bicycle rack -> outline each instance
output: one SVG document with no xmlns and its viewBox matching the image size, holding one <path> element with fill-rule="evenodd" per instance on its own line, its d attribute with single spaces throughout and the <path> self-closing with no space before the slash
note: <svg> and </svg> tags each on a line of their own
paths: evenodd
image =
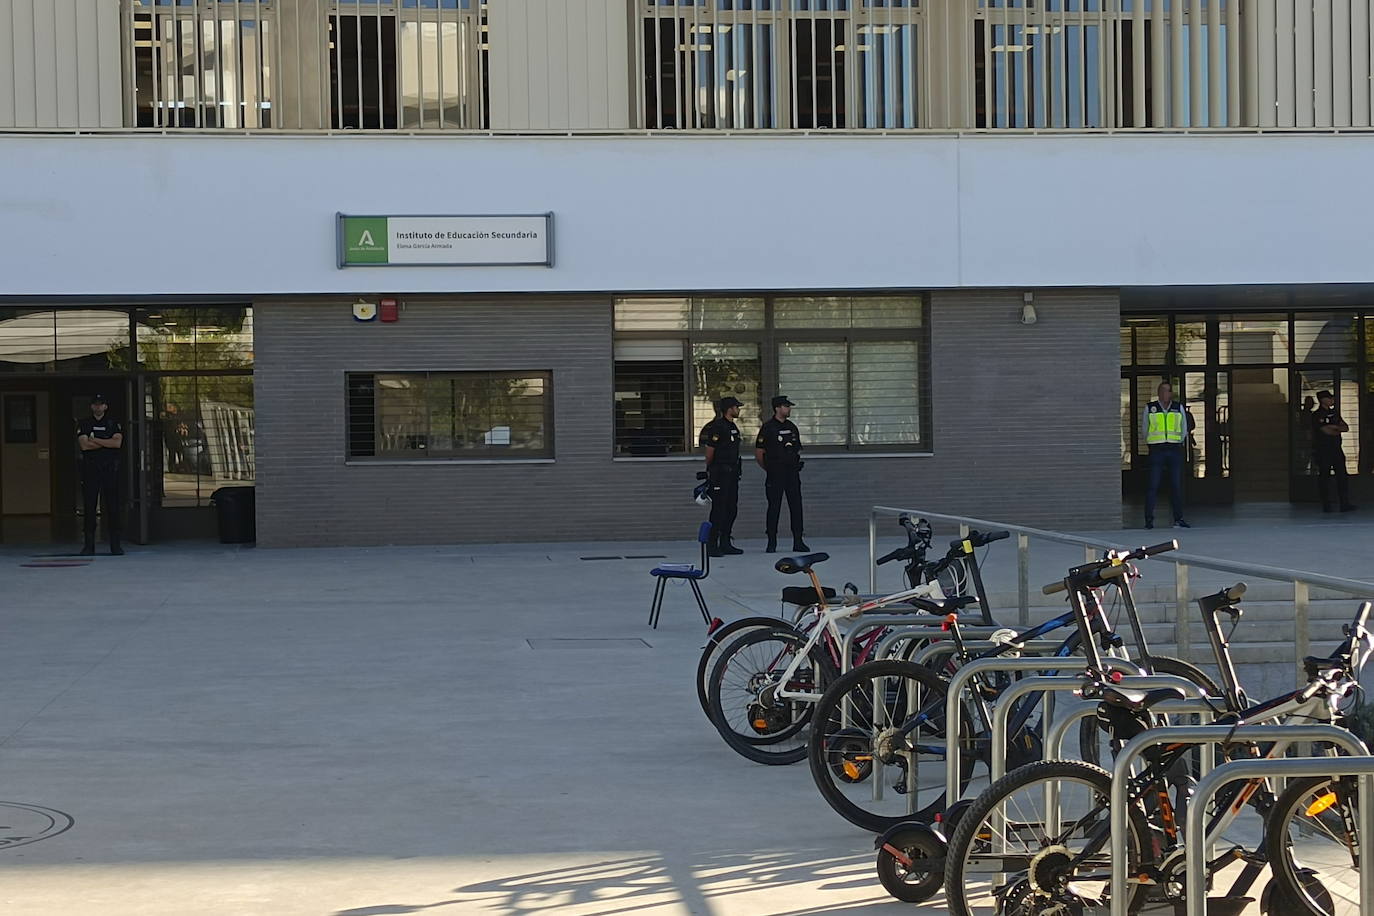
<svg viewBox="0 0 1374 916">
<path fill-rule="evenodd" d="M 1111 873 L 1110 916 L 1127 916 L 1127 847 L 1128 810 L 1127 791 L 1131 768 L 1149 747 L 1164 744 L 1217 745 L 1271 741 L 1323 741 L 1341 747 L 1358 757 L 1368 756 L 1367 746 L 1349 731 L 1333 725 L 1322 724 L 1310 725 L 1289 724 L 1285 725 L 1212 726 L 1171 726 L 1152 728 L 1130 740 L 1119 753 L 1113 766 L 1109 806 Z M 1204 845 L 1204 837 L 1192 835 L 1195 814 L 1199 819 L 1206 813 L 1199 790 L 1190 801 L 1186 825 L 1185 844 Z M 1218 773 L 1224 772 L 1223 767 L 1261 761 L 1237 761 L 1217 768 L 1202 781 L 1215 794 L 1220 784 L 1215 781 Z M 1189 881 L 1189 901 L 1193 899 L 1194 889 L 1203 891 L 1203 905 L 1198 909 L 1187 908 L 1190 913 L 1205 913 L 1205 881 Z M 1337 758 L 1313 758 L 1329 769 L 1319 771 L 1330 776 L 1332 764 Z M 1297 760 L 1276 759 L 1276 763 L 1297 764 Z M 1238 776 L 1231 776 L 1224 781 L 1234 781 Z M 1370 882 L 1369 890 L 1374 891 L 1374 882 Z"/>
<path fill-rule="evenodd" d="M 1083 719 L 1095 715 L 1100 701 L 1085 700 L 1066 711 L 1047 731 L 1044 743 L 1046 759 L 1073 759 L 1066 756 L 1065 745 L 1074 725 Z M 1201 713 L 1207 715 L 1215 715 L 1219 708 L 1225 709 L 1225 701 L 1221 698 L 1190 698 L 1159 703 L 1151 707 L 1152 711 L 1167 714 L 1180 714 Z"/>
<path fill-rule="evenodd" d="M 911 633 L 910 638 L 949 637 L 942 624 L 911 625 L 912 614 L 896 615 L 867 614 L 858 618 L 858 623 L 843 635 L 841 647 L 841 674 L 847 673 L 850 669 L 853 642 L 861 635 L 873 629 L 885 627 L 901 627 Z M 963 632 L 974 638 L 989 637 L 994 633 L 1007 628 L 982 625 L 970 625 L 962 628 Z"/>
<path fill-rule="evenodd" d="M 1370 837 L 1374 837 L 1374 757 L 1362 755 L 1349 757 L 1329 757 L 1298 759 L 1275 758 L 1233 761 L 1220 765 L 1198 783 L 1185 819 L 1185 869 L 1189 879 L 1186 884 L 1187 913 L 1203 913 L 1206 908 L 1206 882 L 1192 876 L 1201 876 L 1206 864 L 1204 832 L 1207 803 L 1223 785 L 1242 779 L 1280 777 L 1357 777 L 1358 787 L 1357 828 L 1362 852 L 1359 856 L 1360 913 L 1374 913 L 1374 855 L 1369 854 Z M 1112 912 L 1117 913 L 1114 869 Z"/>
<path fill-rule="evenodd" d="M 1023 658 L 994 658 L 973 660 L 955 670 L 949 682 L 945 711 L 946 749 L 946 784 L 945 807 L 949 809 L 960 797 L 959 778 L 961 759 L 960 741 L 958 733 L 959 705 L 968 682 L 976 675 L 986 672 L 1019 672 L 1044 670 L 1049 667 L 1062 667 L 1065 660 L 1079 665 L 1085 660 L 1071 656 L 1069 659 Z M 1110 671 L 1119 671 L 1124 675 L 1142 675 L 1141 669 L 1134 663 L 1108 656 L 1102 659 L 1104 666 Z M 950 736 L 951 726 L 955 735 Z M 1056 660 L 1062 664 L 1053 665 Z"/>
<path fill-rule="evenodd" d="M 993 716 L 989 771 L 989 781 L 993 782 L 1005 775 L 1008 720 L 1017 700 L 1034 693 L 1070 692 L 1083 689 L 1084 684 L 1081 675 L 1061 675 L 1025 678 L 1009 686 L 997 699 L 993 706 Z M 1123 677 L 1118 686 L 1129 688 L 1177 687 L 1193 694 L 1195 699 L 1205 699 L 1206 695 L 1200 686 L 1178 675 L 1132 675 Z"/>
<path fill-rule="evenodd" d="M 910 659 L 914 663 L 929 667 L 931 662 L 940 656 L 952 654 L 957 651 L 957 646 L 952 639 L 932 643 L 916 652 Z M 1062 648 L 1063 640 L 1038 639 L 1026 641 L 1020 644 L 1021 648 L 1015 650 L 1023 654 L 1045 652 L 1052 654 L 1036 657 L 1053 657 L 1052 653 Z M 912 638 L 899 629 L 886 637 L 879 643 L 876 652 L 880 655 L 891 646 L 898 645 Z M 988 639 L 963 639 L 966 648 L 980 650 L 1000 648 L 1006 644 Z"/>
</svg>

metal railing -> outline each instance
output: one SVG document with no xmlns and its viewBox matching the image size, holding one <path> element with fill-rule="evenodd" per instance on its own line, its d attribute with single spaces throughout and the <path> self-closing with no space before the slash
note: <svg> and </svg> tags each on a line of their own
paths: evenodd
<svg viewBox="0 0 1374 916">
<path fill-rule="evenodd" d="M 1310 653 L 1310 589 L 1317 588 L 1367 599 L 1374 599 L 1374 584 L 1287 568 L 1245 563 L 1178 552 L 1171 552 L 1151 557 L 1153 561 L 1171 563 L 1174 567 L 1174 641 L 1179 656 L 1185 660 L 1192 660 L 1191 623 L 1195 611 L 1190 605 L 1189 571 L 1194 568 L 1235 574 L 1239 576 L 1291 583 L 1293 593 L 1295 641 L 1294 670 L 1300 684 L 1305 681 L 1301 660 Z M 1082 547 L 1086 561 L 1097 559 L 1103 550 L 1123 547 L 1123 542 L 1091 538 L 972 517 L 946 514 L 917 509 L 873 506 L 869 515 L 869 591 L 876 592 L 877 523 L 879 518 L 905 515 L 958 526 L 962 536 L 970 529 L 985 531 L 1006 530 L 1016 535 L 1018 575 L 1018 625 L 1024 628 L 1030 624 L 1030 539 Z"/>
<path fill-rule="evenodd" d="M 0 115 L 0 127 L 86 127 L 122 122 L 129 127 L 272 131 L 290 129 L 470 131 L 496 127 L 598 129 L 891 131 L 946 130 L 1356 129 L 1374 127 L 1374 20 L 1367 3 L 1294 5 L 1272 0 L 1191 0 L 1045 4 L 980 0 L 729 4 L 690 0 L 585 0 L 545 4 L 516 0 L 112 0 L 89 14 L 53 19 L 50 0 L 15 0 L 13 43 L 16 75 L 13 115 Z"/>
</svg>

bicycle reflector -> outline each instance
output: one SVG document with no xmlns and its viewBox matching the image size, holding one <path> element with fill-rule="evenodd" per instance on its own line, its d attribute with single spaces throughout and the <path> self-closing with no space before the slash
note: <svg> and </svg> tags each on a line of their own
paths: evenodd
<svg viewBox="0 0 1374 916">
<path fill-rule="evenodd" d="M 1310 817 L 1314 817 L 1325 811 L 1337 802 L 1337 797 L 1335 793 L 1328 791 L 1308 805 L 1305 810 L 1305 814 Z"/>
<path fill-rule="evenodd" d="M 1115 670 L 1109 673 L 1109 678 L 1113 684 L 1119 684 L 1123 679 L 1123 674 L 1119 671 Z"/>
</svg>

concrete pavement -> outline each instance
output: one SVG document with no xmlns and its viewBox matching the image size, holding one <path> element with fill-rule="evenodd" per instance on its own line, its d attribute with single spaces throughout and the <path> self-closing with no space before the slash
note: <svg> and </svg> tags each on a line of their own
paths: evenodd
<svg viewBox="0 0 1374 916">
<path fill-rule="evenodd" d="M 0 550 L 0 827 L 0 900 L 8 914 L 375 916 L 390 914 L 709 914 L 715 916 L 906 913 L 911 907 L 888 900 L 873 874 L 872 838 L 834 815 L 815 791 L 805 765 L 775 768 L 750 764 L 727 749 L 701 714 L 691 684 L 703 630 L 688 591 L 670 588 L 660 630 L 646 628 L 652 559 L 581 559 L 660 555 L 677 562 L 694 559 L 695 543 L 679 542 L 268 551 L 204 545 L 159 546 L 77 567 L 29 568 L 34 551 Z M 1292 518 L 1181 532 L 1190 552 L 1234 555 L 1366 579 L 1373 524 L 1354 516 L 1313 522 Z M 705 587 L 713 612 L 727 618 L 775 606 L 777 588 L 796 581 L 777 574 L 755 540 L 746 555 L 717 562 Z M 813 542 L 834 553 L 831 581 L 863 580 L 865 541 Z M 1015 581 L 1014 552 L 1006 547 L 987 564 L 996 588 Z M 1036 583 L 1079 556 L 1037 552 Z M 1163 538 L 1134 531 L 1116 533 L 1126 545 Z"/>
</svg>

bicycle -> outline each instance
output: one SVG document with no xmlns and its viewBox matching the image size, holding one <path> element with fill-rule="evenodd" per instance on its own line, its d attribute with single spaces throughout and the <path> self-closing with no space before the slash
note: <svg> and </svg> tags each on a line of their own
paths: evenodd
<svg viewBox="0 0 1374 916">
<path fill-rule="evenodd" d="M 814 622 L 805 631 L 780 625 L 747 632 L 723 650 L 709 678 L 708 702 L 713 723 L 731 749 L 756 762 L 777 765 L 796 763 L 806 756 L 805 730 L 810 721 L 812 705 L 821 696 L 825 686 L 840 675 L 844 639 L 838 623 L 880 610 L 897 613 L 942 615 L 979 600 L 969 595 L 940 600 L 924 597 L 933 591 L 928 583 L 867 600 L 847 595 L 845 605 L 816 605 Z M 774 567 L 785 574 L 807 574 L 818 593 L 821 587 L 813 566 L 830 558 L 826 553 L 781 558 Z M 886 632 L 877 628 L 854 642 L 853 663 L 868 662 Z"/>
<path fill-rule="evenodd" d="M 816 706 L 809 746 L 810 768 L 816 785 L 831 808 L 853 824 L 880 834 L 915 821 L 929 823 L 937 813 L 950 830 L 967 804 L 952 798 L 946 811 L 924 803 L 924 796 L 944 787 L 944 767 L 923 785 L 916 762 L 937 756 L 933 753 L 934 722 L 943 720 L 946 711 L 929 687 L 931 670 L 912 661 L 879 660 L 856 668 L 832 683 Z M 1086 643 L 1125 660 L 1124 642 L 1108 619 L 1096 594 L 1092 593 L 1093 611 L 1081 626 L 1073 610 L 1023 632 L 1008 631 L 990 648 L 972 653 L 961 635 L 961 624 L 955 617 L 946 622 L 955 650 L 949 662 L 950 670 L 970 661 L 1020 654 L 1027 644 L 1065 627 L 1073 630 L 1047 657 L 1045 675 L 1056 673 L 1052 659 L 1072 658 Z M 971 681 L 962 703 L 967 732 L 961 743 L 961 771 L 979 761 L 990 764 L 993 703 L 1011 680 L 979 676 Z M 1147 674 L 1172 674 L 1192 681 L 1210 695 L 1219 689 L 1203 671 L 1184 661 L 1151 653 L 1127 576 L 1114 582 L 1135 636 L 1137 665 Z M 1008 721 L 1008 770 L 1044 756 L 1039 726 L 1032 721 L 1040 709 L 1041 694 L 1033 693 L 1020 700 Z M 1129 570 L 1131 561 L 1177 549 L 1175 541 L 1127 552 L 1111 550 L 1103 562 Z M 888 798 L 880 782 L 892 785 L 894 794 Z M 1095 752 L 1096 732 L 1090 735 Z"/>
<path fill-rule="evenodd" d="M 1106 905 L 1110 898 L 1109 825 L 1110 774 L 1083 761 L 1049 760 L 1015 769 L 978 797 L 952 835 L 944 862 L 947 905 L 952 916 L 989 912 L 1017 915 L 1075 913 Z M 1331 819 L 1349 814 L 1342 797 L 1317 796 L 1318 805 L 1301 806 L 1314 786 L 1294 783 L 1277 802 L 1262 779 L 1235 783 L 1219 794 L 1209 812 L 1206 835 L 1209 845 L 1218 842 L 1246 806 L 1269 814 L 1267 838 L 1253 849 L 1236 846 L 1207 864 L 1206 875 L 1185 875 L 1179 813 L 1187 803 L 1187 783 L 1179 784 L 1177 769 L 1194 747 L 1170 744 L 1144 756 L 1145 768 L 1128 783 L 1128 873 L 1132 876 L 1128 911 L 1138 912 L 1148 893 L 1181 910 L 1185 880 L 1211 881 L 1220 869 L 1237 861 L 1245 863 L 1226 895 L 1209 900 L 1209 913 L 1238 913 L 1253 900 L 1246 895 L 1268 864 L 1275 877 L 1262 896 L 1271 912 L 1331 912 L 1321 904 L 1332 897 L 1301 858 L 1310 848 L 1302 827 L 1312 817 L 1337 808 Z M 1346 630 L 1346 640 L 1330 658 L 1305 660 L 1309 680 L 1305 687 L 1223 718 L 1236 727 L 1262 722 L 1335 722 L 1341 702 L 1358 688 L 1358 677 L 1374 643 L 1365 627 L 1371 606 L 1366 602 Z M 1099 700 L 1098 721 L 1118 751 L 1130 738 L 1161 722 L 1150 708 L 1182 694 L 1174 687 L 1148 691 L 1122 690 L 1105 675 L 1094 647 L 1088 645 L 1089 671 L 1085 694 Z M 1097 582 L 1124 574 L 1115 567 L 1082 570 L 1054 587 L 1068 590 L 1074 611 L 1086 617 L 1083 594 Z M 1219 632 L 1215 613 L 1233 607 L 1245 590 L 1243 584 L 1201 600 L 1205 623 Z M 1283 756 L 1294 742 L 1282 741 L 1266 745 L 1236 744 L 1229 753 L 1269 757 Z M 1244 699 L 1235 683 L 1234 699 Z"/>
<path fill-rule="evenodd" d="M 791 619 L 759 615 L 742 618 L 727 623 L 719 618 L 713 619 L 707 631 L 707 641 L 699 658 L 696 674 L 696 685 L 699 702 L 704 713 L 710 718 L 709 693 L 709 676 L 723 648 L 745 631 L 764 629 L 785 625 L 801 630 L 815 607 L 838 597 L 834 589 L 824 586 L 819 594 L 810 585 L 782 588 L 781 603 L 794 607 Z M 932 533 L 929 523 L 923 519 L 913 524 L 909 515 L 902 514 L 897 521 L 907 533 L 907 546 L 892 551 L 876 562 L 881 565 L 900 559 L 906 561 L 904 576 L 909 586 L 915 587 L 926 582 L 926 553 L 931 545 Z M 962 594 L 948 589 L 952 585 L 957 585 L 957 579 L 951 577 L 940 584 L 944 594 Z M 851 583 L 845 583 L 843 594 L 858 595 L 858 588 Z"/>
</svg>

